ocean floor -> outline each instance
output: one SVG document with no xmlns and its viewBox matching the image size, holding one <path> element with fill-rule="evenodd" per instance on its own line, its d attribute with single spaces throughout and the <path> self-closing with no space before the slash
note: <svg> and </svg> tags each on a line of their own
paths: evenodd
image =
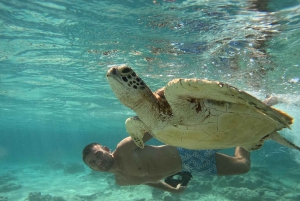
<svg viewBox="0 0 300 201">
<path fill-rule="evenodd" d="M 92 171 L 79 162 L 72 163 L 54 162 L 53 161 L 46 164 L 37 164 L 1 165 L 0 176 L 0 201 L 101 201 L 119 200 L 128 201 L 183 201 L 188 200 L 211 201 L 227 201 L 231 200 L 256 201 L 272 201 L 276 200 L 285 201 L 300 201 L 300 176 L 299 167 L 285 167 L 284 171 L 277 171 L 264 167 L 254 166 L 249 173 L 241 176 L 212 177 L 210 176 L 196 176 L 191 180 L 185 192 L 181 194 L 172 194 L 143 185 L 137 186 L 116 186 L 113 175 L 105 173 L 100 173 Z"/>
</svg>

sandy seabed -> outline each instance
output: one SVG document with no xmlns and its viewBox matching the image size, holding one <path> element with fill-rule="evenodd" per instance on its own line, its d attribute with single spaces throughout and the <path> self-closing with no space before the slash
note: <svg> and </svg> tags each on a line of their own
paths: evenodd
<svg viewBox="0 0 300 201">
<path fill-rule="evenodd" d="M 285 201 L 300 201 L 300 176 L 299 167 L 285 167 L 286 171 L 269 169 L 265 167 L 254 166 L 249 173 L 244 175 L 219 177 L 194 175 L 185 192 L 181 194 L 172 194 L 143 185 L 135 186 L 116 186 L 113 175 L 105 173 L 100 173 L 92 171 L 80 163 L 71 163 L 65 164 L 58 162 L 43 165 L 39 164 L 1 165 L 0 172 L 0 201 L 101 201 L 112 201 L 116 200 L 131 201 L 185 201 L 189 200 L 206 201 L 227 201 L 232 200 L 255 201 L 272 201 L 276 200 Z"/>
</svg>

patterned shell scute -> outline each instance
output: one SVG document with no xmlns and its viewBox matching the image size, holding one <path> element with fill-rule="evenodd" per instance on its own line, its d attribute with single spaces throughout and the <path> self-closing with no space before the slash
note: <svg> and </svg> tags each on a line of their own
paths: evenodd
<svg viewBox="0 0 300 201">
<path fill-rule="evenodd" d="M 280 130 L 290 124 L 289 119 L 293 119 L 285 114 L 266 105 L 259 100 L 247 93 L 227 84 L 210 81 L 194 79 L 173 79 L 165 88 L 165 97 L 172 109 L 173 113 L 168 122 L 164 122 L 163 126 L 152 128 L 152 132 L 158 140 L 170 145 L 193 149 L 219 149 L 237 146 L 242 146 L 250 150 L 256 144 L 261 143 L 261 139 L 273 132 Z"/>
</svg>

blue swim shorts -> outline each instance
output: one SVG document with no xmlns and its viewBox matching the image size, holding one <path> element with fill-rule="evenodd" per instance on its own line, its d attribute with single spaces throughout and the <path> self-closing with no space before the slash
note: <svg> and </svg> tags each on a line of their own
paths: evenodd
<svg viewBox="0 0 300 201">
<path fill-rule="evenodd" d="M 217 170 L 216 166 L 215 153 L 219 150 L 190 150 L 178 147 L 177 149 L 180 155 L 182 162 L 182 169 L 183 171 L 187 171 L 193 173 L 198 173 L 208 175 L 217 175 Z"/>
</svg>

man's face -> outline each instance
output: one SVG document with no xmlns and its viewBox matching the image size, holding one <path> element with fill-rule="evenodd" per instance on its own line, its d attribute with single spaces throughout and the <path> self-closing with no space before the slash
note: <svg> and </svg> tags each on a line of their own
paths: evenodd
<svg viewBox="0 0 300 201">
<path fill-rule="evenodd" d="M 112 155 L 107 147 L 102 148 L 100 145 L 95 145 L 92 149 L 90 153 L 87 155 L 85 159 L 85 163 L 92 169 L 97 171 L 106 172 L 110 170 L 113 164 L 114 160 L 113 156 Z"/>
</svg>

